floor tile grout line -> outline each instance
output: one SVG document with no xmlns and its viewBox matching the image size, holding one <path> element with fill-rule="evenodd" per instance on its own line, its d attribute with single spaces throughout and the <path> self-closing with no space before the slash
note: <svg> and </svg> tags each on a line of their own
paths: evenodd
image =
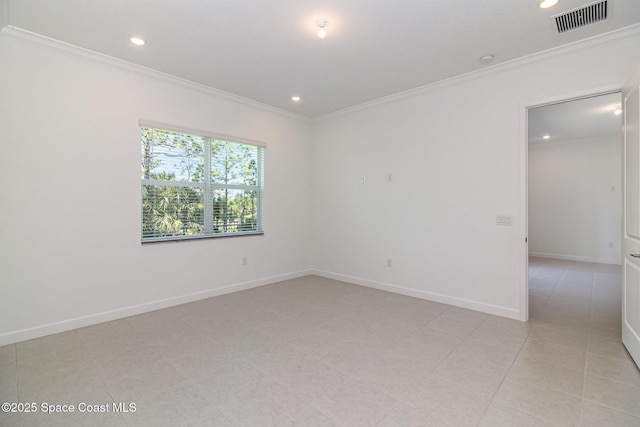
<svg viewBox="0 0 640 427">
<path fill-rule="evenodd" d="M 629 387 L 633 388 L 638 389 L 638 395 L 640 395 L 640 385 L 634 385 L 618 380 L 591 373 L 587 374 L 592 377 L 596 377 L 596 378 L 610 382 Z"/>
<path fill-rule="evenodd" d="M 624 410 L 617 408 L 612 407 L 604 403 L 591 400 L 592 399 L 585 398 L 587 399 L 583 399 L 583 400 L 595 405 L 604 407 L 612 411 L 617 412 L 636 418 L 640 421 L 640 415 L 638 414 L 634 414 Z"/>
<path fill-rule="evenodd" d="M 583 379 L 582 396 L 580 400 L 580 420 L 582 419 L 582 415 L 584 408 L 583 402 L 584 400 L 585 380 Z M 590 304 L 589 311 L 591 316 L 591 311 L 592 297 L 594 290 L 593 283 L 594 285 L 594 276 L 592 271 L 591 274 L 591 290 L 589 304 Z M 531 332 L 529 331 L 527 338 L 520 349 L 519 353 L 510 367 L 509 371 L 510 373 L 512 368 L 516 361 L 520 357 L 520 353 L 522 349 L 528 340 L 530 336 Z M 561 277 L 557 282 L 553 292 L 551 294 L 548 301 L 549 301 L 555 292 L 559 283 L 560 283 L 561 278 L 565 276 L 567 270 L 568 269 L 564 268 Z M 583 378 L 587 378 L 586 377 L 586 373 L 587 369 L 586 364 L 586 358 L 587 352 L 585 349 L 585 365 L 583 369 Z M 588 342 L 590 334 L 588 333 L 589 329 L 587 329 L 587 342 Z M 508 377 L 508 372 L 503 381 Z M 495 398 L 495 394 L 492 401 L 492 403 Z M 518 408 L 513 408 L 516 410 Z"/>
<path fill-rule="evenodd" d="M 530 329 L 528 329 L 527 334 L 520 347 L 512 362 L 510 363 L 506 373 L 503 377 L 498 386 L 492 395 L 487 406 L 484 410 L 482 416 L 480 417 L 479 424 L 485 416 L 488 410 L 491 405 L 495 400 L 497 394 L 504 383 L 516 362 L 519 358 L 521 353 L 529 338 L 530 334 Z M 512 408 L 520 412 L 517 408 Z M 530 413 L 526 415 L 531 415 Z"/>
<path fill-rule="evenodd" d="M 524 338 L 520 344 L 515 356 L 509 363 L 505 373 L 502 377 L 500 383 L 490 397 L 486 406 L 483 411 L 478 422 L 480 422 L 486 415 L 493 402 L 502 402 L 496 400 L 496 395 L 500 389 L 507 380 L 515 365 L 522 356 L 524 348 L 530 340 L 532 335 L 531 328 L 525 334 L 521 334 Z M 481 322 L 468 334 L 453 346 L 444 357 L 440 360 L 436 366 L 440 366 L 449 356 L 471 339 L 471 337 L 482 325 L 486 325 L 490 318 L 492 317 L 488 316 L 483 318 Z M 636 415 L 615 408 L 611 408 L 607 405 L 586 399 L 584 382 L 587 376 L 587 365 L 586 362 L 583 371 L 583 385 L 581 399 L 580 417 L 582 419 L 584 412 L 584 402 L 587 401 L 615 411 L 635 417 Z M 594 296 L 596 291 L 595 284 L 595 275 L 592 270 L 591 276 L 592 283 L 589 304 L 589 327 L 587 331 L 587 346 L 592 338 L 591 331 L 591 325 L 592 321 L 597 321 L 593 317 Z M 107 387 L 102 376 L 100 376 L 102 383 L 112 400 L 114 399 Z M 527 413 L 513 407 L 514 411 L 526 414 L 534 418 L 538 419 L 536 415 Z M 14 353 L 16 364 L 16 375 L 17 373 L 18 351 L 14 348 Z M 608 381 L 617 382 L 617 381 L 595 375 L 594 376 Z M 389 409 L 381 419 L 384 420 L 393 409 Z M 402 399 L 394 398 L 391 396 L 396 404 L 403 401 Z M 564 277 L 568 271 L 565 267 L 560 277 Z M 559 285 L 560 279 L 558 279 L 554 288 L 554 293 Z M 323 414 L 335 422 L 331 417 L 320 411 Z M 590 353 L 585 351 L 587 358 Z M 628 384 L 620 383 L 621 384 L 634 387 Z M 549 296 L 548 301 L 553 300 Z M 95 367 L 93 359 L 91 361 Z M 132 325 L 135 330 L 135 325 Z M 601 357 L 608 357 L 604 355 Z M 302 399 L 306 402 L 308 400 Z M 378 424 L 383 421 L 379 421 Z"/>
<path fill-rule="evenodd" d="M 591 321 L 593 301 L 593 297 L 595 280 L 595 273 L 591 272 L 591 290 L 589 302 L 589 318 L 588 320 L 589 324 L 587 338 L 587 344 L 585 356 L 585 363 L 583 375 L 583 383 L 581 399 L 580 420 L 584 419 L 584 414 L 585 408 L 584 404 L 585 400 L 585 396 L 587 385 L 588 376 L 587 374 L 588 370 L 589 358 L 589 348 L 591 340 L 591 328 L 592 326 Z"/>
<path fill-rule="evenodd" d="M 555 283 L 553 286 L 553 288 L 546 297 L 545 303 L 541 310 L 542 311 L 546 310 L 547 307 L 552 297 L 555 292 L 557 287 L 564 276 L 566 272 L 566 267 L 563 267 L 562 273 L 560 275 L 555 281 Z"/>
</svg>

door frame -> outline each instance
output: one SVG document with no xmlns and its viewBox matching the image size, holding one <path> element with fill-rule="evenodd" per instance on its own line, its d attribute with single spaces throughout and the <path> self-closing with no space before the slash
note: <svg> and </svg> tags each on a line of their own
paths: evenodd
<svg viewBox="0 0 640 427">
<path fill-rule="evenodd" d="M 557 94 L 528 100 L 520 105 L 520 217 L 523 219 L 518 230 L 521 245 L 519 272 L 520 270 L 519 297 L 519 305 L 520 321 L 529 321 L 529 288 L 528 284 L 529 266 L 528 259 L 529 255 L 528 244 L 528 150 L 528 113 L 529 109 L 591 97 L 622 92 L 622 87 L 614 86 L 599 86 L 577 91 Z"/>
</svg>

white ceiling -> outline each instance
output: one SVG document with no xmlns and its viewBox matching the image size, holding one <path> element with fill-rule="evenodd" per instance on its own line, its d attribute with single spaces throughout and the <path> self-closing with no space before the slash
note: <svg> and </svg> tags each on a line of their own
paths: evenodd
<svg viewBox="0 0 640 427">
<path fill-rule="evenodd" d="M 614 114 L 615 109 L 621 105 L 621 93 L 614 93 L 570 101 L 529 109 L 528 114 L 528 140 L 530 144 L 549 142 L 558 142 L 604 136 L 616 134 L 621 134 L 622 116 Z M 551 137 L 547 140 L 542 139 L 545 134 Z"/>
<path fill-rule="evenodd" d="M 538 9 L 538 0 L 294 0 L 17 0 L 3 0 L 8 2 L 8 21 L 9 25 L 141 65 L 311 118 L 480 69 L 479 57 L 488 53 L 495 54 L 494 65 L 614 30 L 640 22 L 640 0 L 609 0 L 609 20 L 562 34 L 556 32 L 551 16 L 592 2 L 588 0 L 561 0 L 557 6 L 548 10 Z M 317 38 L 315 21 L 320 18 L 328 19 L 327 38 Z M 134 47 L 127 39 L 132 35 L 140 35 L 148 41 L 145 47 Z M 295 105 L 290 99 L 292 95 L 301 95 L 302 101 Z"/>
</svg>

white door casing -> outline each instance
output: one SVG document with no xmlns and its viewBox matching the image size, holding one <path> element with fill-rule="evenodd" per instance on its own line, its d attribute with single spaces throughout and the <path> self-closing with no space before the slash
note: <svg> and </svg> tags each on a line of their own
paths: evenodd
<svg viewBox="0 0 640 427">
<path fill-rule="evenodd" d="M 624 185 L 623 234 L 622 319 L 622 341 L 637 365 L 640 366 L 640 94 L 639 90 L 640 78 L 640 68 L 623 90 L 622 94 L 623 110 L 623 178 Z"/>
</svg>

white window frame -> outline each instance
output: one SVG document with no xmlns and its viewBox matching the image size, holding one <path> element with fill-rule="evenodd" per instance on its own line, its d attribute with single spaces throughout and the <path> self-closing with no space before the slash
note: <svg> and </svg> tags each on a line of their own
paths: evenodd
<svg viewBox="0 0 640 427">
<path fill-rule="evenodd" d="M 214 182 L 210 179 L 211 175 L 211 144 L 204 143 L 204 168 L 205 182 L 173 181 L 149 179 L 141 179 L 141 209 L 142 207 L 142 191 L 145 185 L 165 186 L 188 187 L 202 189 L 203 193 L 204 213 L 204 229 L 203 234 L 152 237 L 146 237 L 142 236 L 144 218 L 141 210 L 141 240 L 142 244 L 172 241 L 181 241 L 243 236 L 258 235 L 264 235 L 264 159 L 266 144 L 259 142 L 193 129 L 144 120 L 139 120 L 139 129 L 148 128 L 196 136 L 204 138 L 206 142 L 217 140 L 250 146 L 258 148 L 257 155 L 258 181 L 257 185 L 226 184 Z M 228 232 L 213 232 L 213 225 L 213 196 L 213 188 L 224 190 L 245 190 L 257 192 L 257 223 L 256 230 Z"/>
</svg>

